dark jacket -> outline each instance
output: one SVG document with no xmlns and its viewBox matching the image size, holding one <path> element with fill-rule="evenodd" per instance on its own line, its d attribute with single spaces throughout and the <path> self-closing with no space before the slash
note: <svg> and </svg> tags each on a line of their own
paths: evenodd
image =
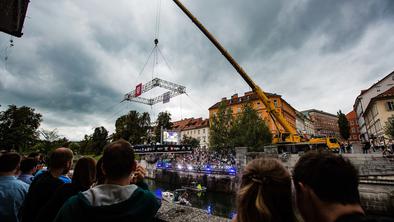
<svg viewBox="0 0 394 222">
<path fill-rule="evenodd" d="M 44 207 L 42 207 L 35 220 L 37 222 L 52 222 L 55 218 L 58 212 L 66 201 L 71 197 L 79 193 L 80 192 L 85 191 L 89 189 L 89 187 L 83 187 L 79 185 L 72 183 L 68 183 L 60 186 L 52 197 L 46 204 Z"/>
<path fill-rule="evenodd" d="M 354 213 L 352 214 L 344 215 L 338 218 L 335 222 L 394 222 L 394 220 L 389 218 L 379 218 L 372 216 L 365 216 L 364 214 L 358 213 Z"/>
<path fill-rule="evenodd" d="M 160 206 L 159 202 L 156 198 L 147 188 L 146 184 L 123 186 L 104 184 L 90 189 L 82 193 L 81 192 L 69 199 L 63 206 L 54 220 L 56 222 L 78 222 L 93 221 L 97 222 L 106 221 L 126 222 L 137 221 L 152 221 Z"/>
<path fill-rule="evenodd" d="M 22 207 L 22 213 L 21 222 L 31 222 L 35 221 L 36 217 L 41 209 L 49 200 L 55 192 L 64 182 L 61 180 L 52 176 L 49 172 L 44 172 L 36 177 L 31 184 Z"/>
</svg>

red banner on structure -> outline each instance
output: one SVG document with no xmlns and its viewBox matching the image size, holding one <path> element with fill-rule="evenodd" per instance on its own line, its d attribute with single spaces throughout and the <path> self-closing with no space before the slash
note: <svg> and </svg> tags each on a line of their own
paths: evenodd
<svg viewBox="0 0 394 222">
<path fill-rule="evenodd" d="M 142 93 L 142 83 L 141 83 L 137 85 L 135 91 L 135 97 L 137 97 L 141 95 Z"/>
</svg>

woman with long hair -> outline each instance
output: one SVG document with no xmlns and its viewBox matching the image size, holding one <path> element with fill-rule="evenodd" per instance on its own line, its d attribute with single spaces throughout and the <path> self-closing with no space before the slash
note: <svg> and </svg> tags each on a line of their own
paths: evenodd
<svg viewBox="0 0 394 222">
<path fill-rule="evenodd" d="M 292 206 L 291 179 L 290 173 L 288 171 L 278 160 L 270 158 L 262 158 L 253 160 L 247 164 L 242 174 L 240 187 L 237 196 L 237 217 L 232 221 L 243 222 L 288 222 L 295 221 L 295 218 Z"/>
<path fill-rule="evenodd" d="M 77 162 L 74 169 L 71 183 L 64 184 L 57 189 L 55 193 L 45 206 L 41 209 L 35 221 L 40 222 L 47 221 L 49 222 L 54 220 L 58 212 L 62 206 L 70 197 L 75 195 L 79 192 L 83 192 L 90 188 L 96 179 L 96 162 L 93 158 L 89 157 L 81 157 Z"/>
</svg>

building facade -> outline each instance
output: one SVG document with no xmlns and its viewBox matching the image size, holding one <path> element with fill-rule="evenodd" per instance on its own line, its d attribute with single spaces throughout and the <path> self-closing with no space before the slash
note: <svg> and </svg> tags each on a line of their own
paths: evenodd
<svg viewBox="0 0 394 222">
<path fill-rule="evenodd" d="M 349 141 L 354 142 L 359 142 L 360 140 L 360 135 L 359 126 L 358 124 L 356 112 L 354 110 L 345 115 L 349 123 L 350 129 L 350 134 Z"/>
<path fill-rule="evenodd" d="M 370 129 L 367 128 L 366 119 L 367 115 L 365 113 L 366 109 L 369 105 L 372 99 L 384 92 L 388 90 L 394 86 L 394 71 L 389 74 L 366 90 L 362 90 L 360 94 L 356 99 L 353 108 L 356 111 L 358 124 L 360 129 L 361 140 L 364 141 L 370 140 L 370 134 L 373 134 L 371 130 L 375 130 L 376 126 L 369 127 Z M 383 122 L 379 121 L 381 125 Z"/>
<path fill-rule="evenodd" d="M 307 110 L 300 112 L 309 118 L 312 121 L 315 134 L 315 135 L 322 136 L 334 136 L 338 138 L 340 138 L 339 128 L 338 123 L 338 118 L 336 115 L 314 109 L 309 109 L 311 110 Z"/>
<path fill-rule="evenodd" d="M 267 111 L 266 107 L 263 103 L 258 97 L 256 93 L 251 91 L 246 93 L 242 96 L 238 96 L 238 94 L 235 94 L 228 99 L 226 97 L 219 101 L 209 108 L 209 115 L 210 119 L 214 117 L 218 111 L 220 104 L 223 102 L 231 109 L 234 116 L 239 115 L 242 111 L 243 106 L 248 103 L 257 111 L 259 116 L 264 120 L 269 128 L 273 134 L 277 134 L 278 130 L 276 126 L 283 132 L 283 127 L 278 123 L 274 122 Z M 293 129 L 296 129 L 296 110 L 281 97 L 281 95 L 266 93 L 266 94 L 270 101 L 274 104 L 277 111 L 282 114 L 287 121 Z"/>
<path fill-rule="evenodd" d="M 302 136 L 306 139 L 311 138 L 312 135 L 315 135 L 315 129 L 314 131 L 313 121 L 307 117 L 307 116 L 302 113 L 298 111 L 296 111 L 296 127 L 298 134 Z"/>
<path fill-rule="evenodd" d="M 208 149 L 209 145 L 209 119 L 197 118 L 187 118 L 185 119 L 181 119 L 183 120 L 173 122 L 173 126 L 171 130 L 179 132 L 180 138 L 180 140 L 182 140 L 184 136 L 192 137 L 193 138 L 198 139 L 200 143 L 200 147 L 204 149 Z"/>
<path fill-rule="evenodd" d="M 383 139 L 386 138 L 388 139 L 384 132 L 384 128 L 386 123 L 390 118 L 394 118 L 394 87 L 391 88 L 372 98 L 369 104 L 366 108 L 364 112 L 365 125 L 368 133 L 369 139 L 374 142 L 381 141 L 383 142 Z"/>
</svg>

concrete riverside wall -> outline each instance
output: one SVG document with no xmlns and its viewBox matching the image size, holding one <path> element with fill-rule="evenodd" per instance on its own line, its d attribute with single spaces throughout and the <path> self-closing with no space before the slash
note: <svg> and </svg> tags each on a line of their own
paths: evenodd
<svg viewBox="0 0 394 222">
<path fill-rule="evenodd" d="M 370 214 L 381 215 L 387 215 L 394 216 L 394 186 L 387 186 L 369 185 L 365 185 L 361 184 L 359 188 L 362 207 L 364 208 L 364 210 Z"/>
<path fill-rule="evenodd" d="M 161 207 L 158 212 L 156 216 L 156 220 L 158 221 L 173 222 L 208 222 L 228 222 L 231 220 L 224 218 L 220 217 L 207 214 L 208 213 L 203 210 L 191 207 L 183 206 L 170 203 L 163 201 Z"/>
</svg>

